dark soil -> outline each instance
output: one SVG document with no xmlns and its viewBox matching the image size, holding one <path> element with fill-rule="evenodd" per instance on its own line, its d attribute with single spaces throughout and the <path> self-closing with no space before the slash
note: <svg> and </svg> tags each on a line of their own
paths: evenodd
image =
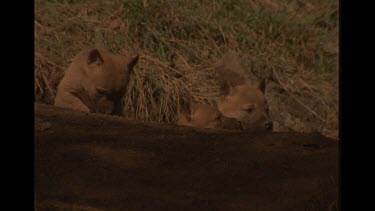
<svg viewBox="0 0 375 211">
<path fill-rule="evenodd" d="M 253 133 L 212 130 L 204 130 L 165 124 L 139 122 L 127 120 L 121 117 L 76 112 L 36 103 L 35 118 L 35 205 L 37 210 L 252 210 L 299 210 L 337 210 L 338 190 L 338 142 L 317 134 L 285 133 Z"/>
</svg>

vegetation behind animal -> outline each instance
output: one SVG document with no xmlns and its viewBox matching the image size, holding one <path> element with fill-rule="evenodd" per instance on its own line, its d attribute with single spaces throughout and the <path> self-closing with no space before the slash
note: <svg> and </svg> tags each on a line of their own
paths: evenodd
<svg viewBox="0 0 375 211">
<path fill-rule="evenodd" d="M 320 132 L 324 135 L 337 138 L 338 130 L 338 1 L 332 0 L 260 0 L 256 1 L 242 0 L 228 0 L 210 1 L 206 0 L 178 1 L 152 0 L 135 1 L 125 0 L 121 1 L 53 0 L 35 0 L 35 101 L 52 105 L 56 91 L 56 87 L 71 59 L 81 50 L 90 47 L 104 47 L 117 54 L 126 55 L 130 53 L 140 54 L 140 59 L 131 78 L 123 105 L 125 118 L 150 121 L 174 123 L 177 119 L 182 104 L 191 99 L 198 103 L 212 104 L 218 96 L 219 88 L 214 69 L 215 64 L 228 49 L 237 52 L 241 55 L 241 63 L 251 80 L 258 81 L 262 78 L 268 78 L 266 94 L 274 124 L 274 131 Z"/>
</svg>

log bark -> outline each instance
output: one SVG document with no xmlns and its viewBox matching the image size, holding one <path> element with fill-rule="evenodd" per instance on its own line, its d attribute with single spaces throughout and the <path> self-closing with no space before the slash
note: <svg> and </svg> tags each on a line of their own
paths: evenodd
<svg viewBox="0 0 375 211">
<path fill-rule="evenodd" d="M 338 145 L 337 141 L 315 134 L 289 133 L 252 133 L 217 130 L 205 130 L 178 126 L 170 124 L 151 123 L 127 120 L 121 117 L 96 114 L 87 114 L 46 105 L 36 104 L 35 111 L 35 206 L 37 210 L 194 210 L 320 210 L 337 210 L 338 190 Z"/>
</svg>

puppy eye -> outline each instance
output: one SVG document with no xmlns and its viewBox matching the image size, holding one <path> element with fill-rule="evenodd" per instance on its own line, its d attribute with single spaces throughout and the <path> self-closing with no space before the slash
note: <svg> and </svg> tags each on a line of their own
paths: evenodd
<svg viewBox="0 0 375 211">
<path fill-rule="evenodd" d="M 251 107 L 244 110 L 249 113 L 250 113 L 254 111 L 254 109 L 255 108 Z"/>
<path fill-rule="evenodd" d="M 219 115 L 214 119 L 217 120 L 219 121 L 221 119 L 221 115 Z"/>
</svg>

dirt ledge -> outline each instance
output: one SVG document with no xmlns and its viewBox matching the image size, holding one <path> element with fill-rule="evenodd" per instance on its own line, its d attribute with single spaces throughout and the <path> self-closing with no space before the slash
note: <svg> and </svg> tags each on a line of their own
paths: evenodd
<svg viewBox="0 0 375 211">
<path fill-rule="evenodd" d="M 337 210 L 338 190 L 338 141 L 315 134 L 287 133 L 253 133 L 195 129 L 167 124 L 149 123 L 125 120 L 124 118 L 97 114 L 86 114 L 46 105 L 35 104 L 35 202 L 36 210 L 271 210 Z"/>
</svg>

